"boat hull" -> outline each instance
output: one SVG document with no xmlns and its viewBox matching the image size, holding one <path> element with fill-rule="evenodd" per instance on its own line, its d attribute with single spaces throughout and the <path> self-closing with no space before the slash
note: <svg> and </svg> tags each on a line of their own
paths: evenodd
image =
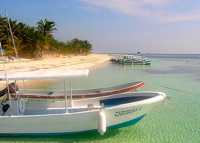
<svg viewBox="0 0 200 143">
<path fill-rule="evenodd" d="M 108 104 L 108 108 L 105 101 L 105 108 L 98 108 L 91 110 L 87 110 L 75 113 L 71 113 L 69 108 L 69 113 L 54 114 L 38 115 L 6 116 L 0 116 L 0 125 L 1 129 L 0 131 L 0 135 L 52 135 L 69 134 L 86 132 L 91 131 L 98 131 L 98 123 L 97 119 L 101 110 L 105 114 L 106 120 L 106 129 L 118 128 L 135 124 L 143 118 L 156 103 L 164 99 L 166 97 L 161 94 L 157 96 L 146 100 L 115 105 Z M 92 100 L 78 101 L 74 103 L 75 105 L 80 103 L 80 104 L 93 102 L 94 104 L 98 100 L 94 99 Z M 103 102 L 105 100 L 111 103 L 108 99 L 112 100 L 115 98 L 107 97 L 109 98 L 99 99 Z M 124 95 L 116 95 L 121 97 L 121 100 Z M 129 99 L 129 93 L 126 98 Z M 118 96 L 114 99 L 119 98 Z M 58 113 L 58 110 L 55 112 Z M 47 110 L 51 110 L 50 108 Z M 64 111 L 65 109 L 61 110 Z"/>
<path fill-rule="evenodd" d="M 97 117 L 99 113 L 99 111 L 93 111 L 95 112 L 90 112 L 83 114 L 67 114 L 59 115 L 33 116 L 13 117 L 1 119 L 1 128 L 0 135 L 50 135 L 55 134 L 53 135 L 64 134 L 71 134 L 92 131 L 97 131 Z M 119 109 L 104 111 L 103 111 L 106 116 L 107 129 L 116 128 L 132 125 L 136 123 L 142 119 L 147 113 L 151 106 L 145 106 L 134 106 L 136 107 L 124 108 L 123 110 Z M 123 111 L 133 110 L 141 108 L 141 107 L 144 108 L 140 111 L 139 111 L 124 115 L 116 115 L 120 110 Z M 51 130 L 54 129 L 54 131 Z"/>
<path fill-rule="evenodd" d="M 96 97 L 107 96 L 122 93 L 134 91 L 138 91 L 145 83 L 144 81 L 140 81 L 138 82 L 134 82 L 126 84 L 110 87 L 105 88 L 101 88 L 84 90 L 72 90 L 73 99 L 74 98 L 91 98 Z M 20 90 L 20 91 L 17 95 L 17 97 L 23 98 L 29 102 L 52 102 L 60 100 L 65 100 L 64 91 L 60 91 L 44 90 Z M 70 92 L 71 91 L 67 91 L 67 96 L 69 99 Z M 12 95 L 13 99 L 15 96 L 13 93 Z M 52 93 L 50 96 L 49 93 Z M 27 94 L 24 93 L 26 92 Z"/>
<path fill-rule="evenodd" d="M 128 61 L 124 61 L 123 64 L 127 64 L 140 65 L 151 65 L 151 62 L 153 61 L 132 61 L 134 62 Z"/>
</svg>

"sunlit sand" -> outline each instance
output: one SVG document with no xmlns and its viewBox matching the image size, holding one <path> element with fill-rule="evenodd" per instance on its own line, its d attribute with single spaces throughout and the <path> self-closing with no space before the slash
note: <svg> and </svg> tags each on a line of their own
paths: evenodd
<svg viewBox="0 0 200 143">
<path fill-rule="evenodd" d="M 66 70 L 85 69 L 89 69 L 96 66 L 100 66 L 105 64 L 109 62 L 110 56 L 105 54 L 89 54 L 91 55 L 83 56 L 67 56 L 55 57 L 51 57 L 40 59 L 25 59 L 19 58 L 19 63 L 17 59 L 15 59 L 12 61 L 6 61 L 4 62 L 5 64 L 6 72 L 10 72 L 29 71 L 35 71 L 40 70 L 38 71 L 51 70 Z M 4 72 L 4 67 L 3 61 L 1 61 L 0 66 L 0 72 Z M 6 83 L 7 82 L 3 81 L 1 82 L 0 83 L 0 88 L 3 84 L 4 87 Z M 21 70 L 20 68 L 21 66 Z"/>
<path fill-rule="evenodd" d="M 46 70 L 65 70 L 78 69 L 89 68 L 99 64 L 104 63 L 110 59 L 109 55 L 103 54 L 89 54 L 91 55 L 83 56 L 69 56 L 55 57 L 51 57 L 40 59 L 25 59 L 19 58 L 19 64 L 17 59 L 16 59 L 13 61 L 6 61 L 5 63 L 5 67 L 7 72 L 26 71 Z M 1 60 L 0 68 L 1 72 L 4 72 L 3 62 Z M 21 66 L 21 70 L 20 68 Z"/>
</svg>

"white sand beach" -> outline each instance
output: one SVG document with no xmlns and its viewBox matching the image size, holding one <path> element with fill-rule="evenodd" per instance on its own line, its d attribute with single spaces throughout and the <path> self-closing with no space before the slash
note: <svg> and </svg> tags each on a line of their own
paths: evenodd
<svg viewBox="0 0 200 143">
<path fill-rule="evenodd" d="M 19 61 L 16 59 L 12 61 L 6 61 L 5 63 L 5 67 L 7 72 L 13 72 L 20 71 L 20 68 L 18 67 L 21 67 L 21 71 L 27 71 L 46 70 L 62 70 L 81 69 L 90 68 L 94 66 L 101 65 L 99 64 L 105 63 L 110 59 L 109 55 L 103 54 L 89 54 L 91 55 L 83 56 L 73 56 L 51 57 L 40 59 L 24 59 L 20 58 Z M 4 70 L 3 63 L 1 60 L 0 67 L 0 72 L 3 72 Z"/>
<path fill-rule="evenodd" d="M 103 66 L 107 64 L 110 58 L 110 56 L 105 54 L 89 54 L 91 55 L 83 56 L 69 56 L 55 57 L 51 57 L 40 59 L 24 59 L 20 58 L 18 63 L 18 59 L 14 59 L 13 61 L 6 61 L 4 62 L 5 64 L 6 72 L 31 71 L 37 71 L 37 70 L 41 71 L 48 70 L 65 70 L 84 69 L 88 69 L 99 66 Z M 6 82 L 5 81 L 1 81 L 0 84 L 0 89 L 3 88 L 5 88 L 6 84 Z M 1 61 L 0 66 L 0 72 L 4 72 L 4 67 L 3 61 Z M 29 85 L 27 82 L 25 83 Z M 19 67 L 20 65 L 21 69 Z M 42 81 L 39 82 L 42 83 Z M 35 83 L 38 84 L 38 82 Z M 19 84 L 20 86 L 20 81 Z"/>
</svg>

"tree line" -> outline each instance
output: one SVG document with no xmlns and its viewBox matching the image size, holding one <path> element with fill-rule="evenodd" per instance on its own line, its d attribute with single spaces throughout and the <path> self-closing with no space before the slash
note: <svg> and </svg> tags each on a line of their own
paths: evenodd
<svg viewBox="0 0 200 143">
<path fill-rule="evenodd" d="M 9 19 L 9 23 L 6 17 L 1 17 L 0 15 L 0 39 L 2 46 L 6 51 L 4 53 L 8 55 L 15 55 L 15 50 L 19 55 L 22 54 L 28 54 L 30 58 L 34 58 L 38 56 L 42 57 L 44 51 L 56 51 L 60 54 L 87 54 L 91 53 L 92 47 L 92 45 L 86 40 L 80 40 L 76 38 L 69 41 L 64 42 L 57 40 L 53 37 L 52 33 L 58 30 L 55 28 L 55 24 L 56 25 L 54 21 L 48 21 L 47 19 L 38 21 L 37 23 L 37 27 L 31 27 L 21 22 L 18 23 L 17 20 L 12 21 L 14 20 Z M 13 35 L 13 39 L 10 30 L 9 26 L 11 29 Z M 13 41 L 14 38 L 15 48 L 14 47 L 12 39 Z M 9 25 L 10 22 L 10 26 Z"/>
</svg>

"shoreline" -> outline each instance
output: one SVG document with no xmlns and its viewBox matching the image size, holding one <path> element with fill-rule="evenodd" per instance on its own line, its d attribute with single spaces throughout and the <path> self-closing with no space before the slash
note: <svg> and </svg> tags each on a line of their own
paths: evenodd
<svg viewBox="0 0 200 143">
<path fill-rule="evenodd" d="M 105 54 L 89 54 L 91 55 L 83 56 L 76 56 L 68 57 L 70 56 L 55 57 L 39 59 L 19 59 L 19 63 L 18 64 L 18 60 L 15 59 L 14 61 L 7 61 L 5 62 L 6 72 L 19 72 L 20 70 L 19 65 L 20 63 L 21 70 L 22 72 L 29 71 L 38 71 L 57 70 L 67 70 L 84 69 L 88 69 L 95 68 L 107 65 L 110 58 L 110 56 Z M 5 81 L 1 81 L 0 84 L 0 88 L 5 88 L 6 83 Z M 4 72 L 4 66 L 2 61 L 0 64 L 0 72 Z M 21 80 L 18 84 L 20 87 L 22 83 L 23 84 Z M 26 82 L 29 86 L 29 82 L 27 80 Z"/>
<path fill-rule="evenodd" d="M 81 69 L 85 69 L 98 66 L 100 64 L 102 64 L 106 62 L 110 59 L 110 56 L 105 54 L 89 54 L 91 55 L 83 56 L 68 56 L 54 57 L 39 59 L 25 59 L 19 58 L 19 64 L 17 59 L 16 59 L 13 61 L 5 61 L 6 72 L 10 72 L 27 71 L 35 71 L 40 70 L 38 71 L 55 70 L 64 70 Z M 3 63 L 1 60 L 0 68 L 0 72 L 3 72 L 4 70 Z M 20 66 L 21 68 L 21 69 L 19 68 Z"/>
</svg>

